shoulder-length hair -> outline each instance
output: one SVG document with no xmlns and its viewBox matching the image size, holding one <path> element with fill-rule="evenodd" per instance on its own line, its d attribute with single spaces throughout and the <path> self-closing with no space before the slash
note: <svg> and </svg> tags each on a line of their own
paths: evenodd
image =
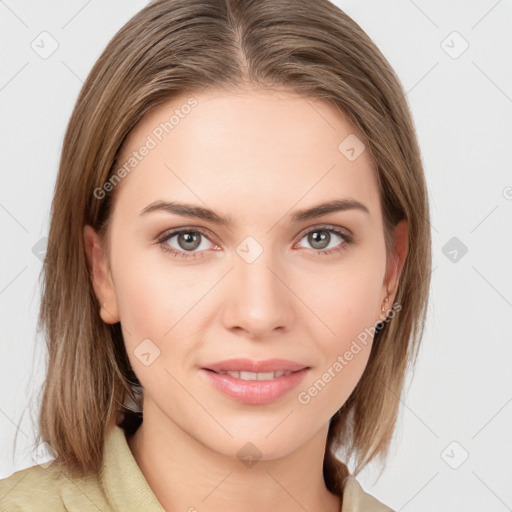
<svg viewBox="0 0 512 512">
<path fill-rule="evenodd" d="M 107 233 L 115 193 L 98 200 L 96 191 L 112 178 L 123 141 L 143 116 L 179 94 L 203 90 L 233 89 L 246 83 L 266 88 L 279 88 L 332 103 L 366 137 L 364 142 L 376 165 L 388 258 L 392 257 L 393 227 L 403 219 L 408 225 L 408 251 L 395 299 L 401 307 L 399 314 L 376 331 L 367 367 L 352 394 L 330 421 L 324 461 L 324 476 L 328 490 L 341 495 L 348 467 L 335 456 L 340 448 L 357 460 L 356 474 L 373 459 L 386 457 L 395 426 L 406 371 L 416 358 L 425 323 L 431 272 L 431 246 L 428 197 L 418 142 L 405 93 L 392 67 L 361 27 L 329 0 L 156 0 L 140 11 L 115 34 L 93 67 L 80 92 L 65 134 L 52 206 L 47 251 L 42 270 L 42 297 L 38 328 L 43 327 L 48 351 L 47 372 L 42 393 L 38 441 L 48 443 L 58 454 L 57 462 L 73 475 L 85 476 L 99 472 L 106 437 L 113 425 L 127 418 L 125 398 L 137 399 L 133 386 L 140 385 L 129 363 L 119 323 L 109 326 L 100 319 L 98 302 L 93 290 L 82 234 L 85 223 L 90 225 L 104 237 Z"/>
</svg>

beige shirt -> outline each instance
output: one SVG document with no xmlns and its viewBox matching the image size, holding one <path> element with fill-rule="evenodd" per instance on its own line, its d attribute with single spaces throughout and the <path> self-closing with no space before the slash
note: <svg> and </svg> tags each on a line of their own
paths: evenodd
<svg viewBox="0 0 512 512">
<path fill-rule="evenodd" d="M 119 512 L 165 512 L 146 481 L 129 448 L 124 431 L 121 427 L 115 426 L 106 440 L 104 456 L 101 470 L 98 475 L 70 480 L 56 464 L 51 464 L 46 468 L 38 465 L 17 472 L 7 478 L 0 481 L 0 512 L 82 512 L 86 511 Z M 343 501 L 341 512 L 395 512 L 364 491 L 361 486 L 354 477 L 350 476 L 345 485 Z"/>
</svg>

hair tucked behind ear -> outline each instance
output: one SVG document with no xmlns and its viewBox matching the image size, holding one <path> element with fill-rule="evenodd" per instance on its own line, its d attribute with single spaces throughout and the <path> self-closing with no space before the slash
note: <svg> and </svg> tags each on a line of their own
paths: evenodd
<svg viewBox="0 0 512 512">
<path fill-rule="evenodd" d="M 93 291 L 81 233 L 85 223 L 106 236 L 116 189 L 100 201 L 93 192 L 107 182 L 115 170 L 116 158 L 128 134 L 145 114 L 176 96 L 211 89 L 234 89 L 245 84 L 268 89 L 286 89 L 308 98 L 320 98 L 336 106 L 361 134 L 376 164 L 388 254 L 391 246 L 393 227 L 404 218 L 408 226 L 409 248 L 395 300 L 402 306 L 401 311 L 376 334 L 367 367 L 354 392 L 331 421 L 326 448 L 324 471 L 327 488 L 341 495 L 348 468 L 334 456 L 341 446 L 358 459 L 356 472 L 375 457 L 386 453 L 393 433 L 406 369 L 415 359 L 422 333 L 427 304 L 431 267 L 429 215 L 426 185 L 415 131 L 403 89 L 392 68 L 365 32 L 346 14 L 326 0 L 154 0 L 115 34 L 87 77 L 78 98 L 65 135 L 51 212 L 48 247 L 43 267 L 42 301 L 39 321 L 47 340 L 48 364 L 40 415 L 40 438 L 56 450 L 60 464 L 74 474 L 85 475 L 99 472 L 106 434 L 123 419 L 124 398 L 138 382 L 126 356 L 120 325 L 105 325 L 99 316 L 99 305 Z M 137 418 L 125 419 L 124 425 L 137 426 Z"/>
</svg>

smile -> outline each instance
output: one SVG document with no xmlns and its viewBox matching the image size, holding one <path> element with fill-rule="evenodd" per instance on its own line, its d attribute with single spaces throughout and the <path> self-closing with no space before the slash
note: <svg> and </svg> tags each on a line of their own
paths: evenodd
<svg viewBox="0 0 512 512">
<path fill-rule="evenodd" d="M 279 359 L 271 359 L 263 361 L 257 361 L 246 359 L 233 359 L 207 365 L 209 366 L 200 369 L 200 373 L 213 388 L 229 398 L 238 402 L 250 405 L 262 405 L 271 403 L 286 395 L 300 384 L 310 367 L 296 362 Z"/>
</svg>

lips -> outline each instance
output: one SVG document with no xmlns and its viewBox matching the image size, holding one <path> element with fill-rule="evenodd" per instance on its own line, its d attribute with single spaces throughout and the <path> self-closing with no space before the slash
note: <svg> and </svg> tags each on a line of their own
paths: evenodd
<svg viewBox="0 0 512 512">
<path fill-rule="evenodd" d="M 310 368 L 306 365 L 293 361 L 281 359 L 272 359 L 261 361 L 245 359 L 232 359 L 208 365 L 201 369 L 201 373 L 215 388 L 234 400 L 247 404 L 256 405 L 268 404 L 287 394 L 300 383 Z"/>
</svg>

